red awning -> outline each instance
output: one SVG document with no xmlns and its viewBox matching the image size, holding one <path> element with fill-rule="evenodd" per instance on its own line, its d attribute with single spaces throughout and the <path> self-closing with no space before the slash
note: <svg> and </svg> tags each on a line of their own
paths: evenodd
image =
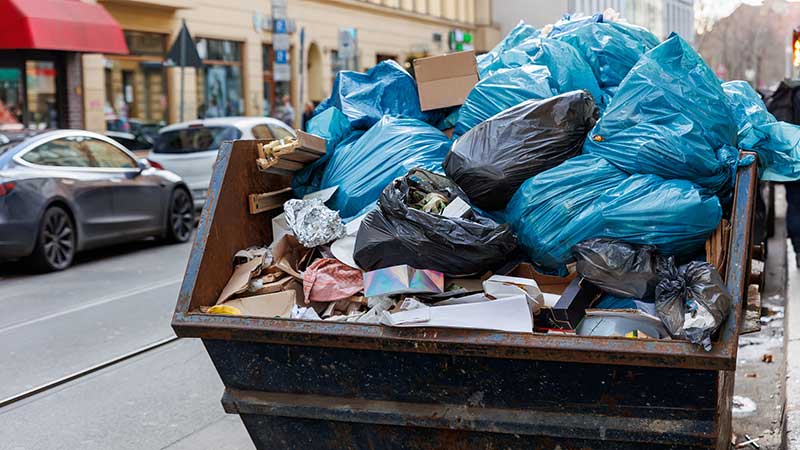
<svg viewBox="0 0 800 450">
<path fill-rule="evenodd" d="M 0 0 L 0 49 L 33 49 L 101 53 L 127 54 L 128 50 L 121 27 L 101 5 L 85 3 L 78 0 Z"/>
</svg>

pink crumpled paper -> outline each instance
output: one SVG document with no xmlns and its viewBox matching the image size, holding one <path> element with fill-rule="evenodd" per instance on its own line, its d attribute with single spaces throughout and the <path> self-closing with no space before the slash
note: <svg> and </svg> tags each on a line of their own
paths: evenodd
<svg viewBox="0 0 800 450">
<path fill-rule="evenodd" d="M 306 304 L 311 301 L 326 302 L 338 301 L 355 295 L 363 290 L 363 272 L 348 266 L 333 258 L 322 258 L 313 262 L 305 271 L 303 275 L 303 287 Z"/>
</svg>

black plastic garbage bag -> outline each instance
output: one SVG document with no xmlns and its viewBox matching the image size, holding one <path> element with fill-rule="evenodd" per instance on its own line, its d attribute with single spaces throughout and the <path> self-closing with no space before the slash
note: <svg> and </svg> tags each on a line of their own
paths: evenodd
<svg viewBox="0 0 800 450">
<path fill-rule="evenodd" d="M 650 299 L 654 298 L 656 287 L 661 279 L 659 273 L 665 269 L 665 258 L 659 256 L 655 246 L 630 244 L 619 240 L 604 238 L 596 238 L 583 241 L 573 247 L 573 253 L 577 262 L 576 271 L 583 277 L 606 292 L 618 297 L 640 299 Z"/>
<path fill-rule="evenodd" d="M 443 164 L 447 175 L 457 183 L 475 205 L 486 210 L 502 210 L 522 183 L 529 178 L 580 154 L 584 140 L 597 120 L 598 110 L 591 95 L 587 91 L 577 90 L 542 100 L 529 100 L 505 110 L 481 123 L 456 140 Z"/>
<path fill-rule="evenodd" d="M 447 217 L 439 214 L 426 212 L 409 205 L 411 198 L 427 193 L 439 194 L 449 202 L 459 198 L 467 202 L 467 197 L 454 182 L 443 176 L 421 169 L 413 169 L 406 176 L 396 179 L 384 189 L 378 202 L 379 206 L 364 218 L 357 234 L 354 253 L 355 262 L 364 270 L 373 270 L 398 265 L 406 264 L 419 269 L 431 269 L 454 275 L 482 273 L 500 267 L 517 247 L 516 237 L 507 224 L 498 224 L 490 219 L 479 216 L 470 210 L 464 217 Z"/>
<path fill-rule="evenodd" d="M 707 352 L 711 349 L 711 336 L 721 325 L 729 313 L 732 299 L 717 270 L 710 263 L 694 261 L 678 268 L 671 266 L 662 274 L 663 278 L 656 287 L 656 307 L 658 315 L 672 336 L 682 338 L 696 344 L 702 345 Z"/>
</svg>

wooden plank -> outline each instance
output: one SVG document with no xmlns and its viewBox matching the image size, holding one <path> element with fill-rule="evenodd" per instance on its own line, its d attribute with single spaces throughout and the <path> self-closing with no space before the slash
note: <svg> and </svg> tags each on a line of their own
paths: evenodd
<svg viewBox="0 0 800 450">
<path fill-rule="evenodd" d="M 259 170 L 266 171 L 273 167 L 290 172 L 295 172 L 302 169 L 305 165 L 319 159 L 325 152 L 326 140 L 320 137 L 297 130 L 297 138 L 288 138 L 280 140 L 275 140 L 265 144 L 260 145 L 258 150 L 259 156 L 257 163 Z"/>
<path fill-rule="evenodd" d="M 258 194 L 248 194 L 248 201 L 250 214 L 256 214 L 275 209 L 282 208 L 284 203 L 293 197 L 291 194 L 292 190 L 290 186 L 273 192 Z"/>
<path fill-rule="evenodd" d="M 268 171 L 273 168 L 291 172 L 295 172 L 305 167 L 303 163 L 296 162 L 283 159 L 274 159 L 270 160 L 264 159 L 258 159 L 257 164 L 258 168 L 263 172 Z"/>
</svg>

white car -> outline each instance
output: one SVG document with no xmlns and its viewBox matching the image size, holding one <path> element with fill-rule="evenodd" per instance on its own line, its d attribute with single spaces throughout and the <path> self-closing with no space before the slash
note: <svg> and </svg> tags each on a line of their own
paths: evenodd
<svg viewBox="0 0 800 450">
<path fill-rule="evenodd" d="M 281 139 L 295 136 L 294 130 L 280 120 L 264 117 L 225 117 L 190 121 L 166 126 L 160 130 L 148 159 L 154 167 L 169 170 L 181 176 L 190 189 L 196 209 L 202 208 L 207 196 L 207 191 L 219 147 L 225 141 L 240 139 Z"/>
</svg>

